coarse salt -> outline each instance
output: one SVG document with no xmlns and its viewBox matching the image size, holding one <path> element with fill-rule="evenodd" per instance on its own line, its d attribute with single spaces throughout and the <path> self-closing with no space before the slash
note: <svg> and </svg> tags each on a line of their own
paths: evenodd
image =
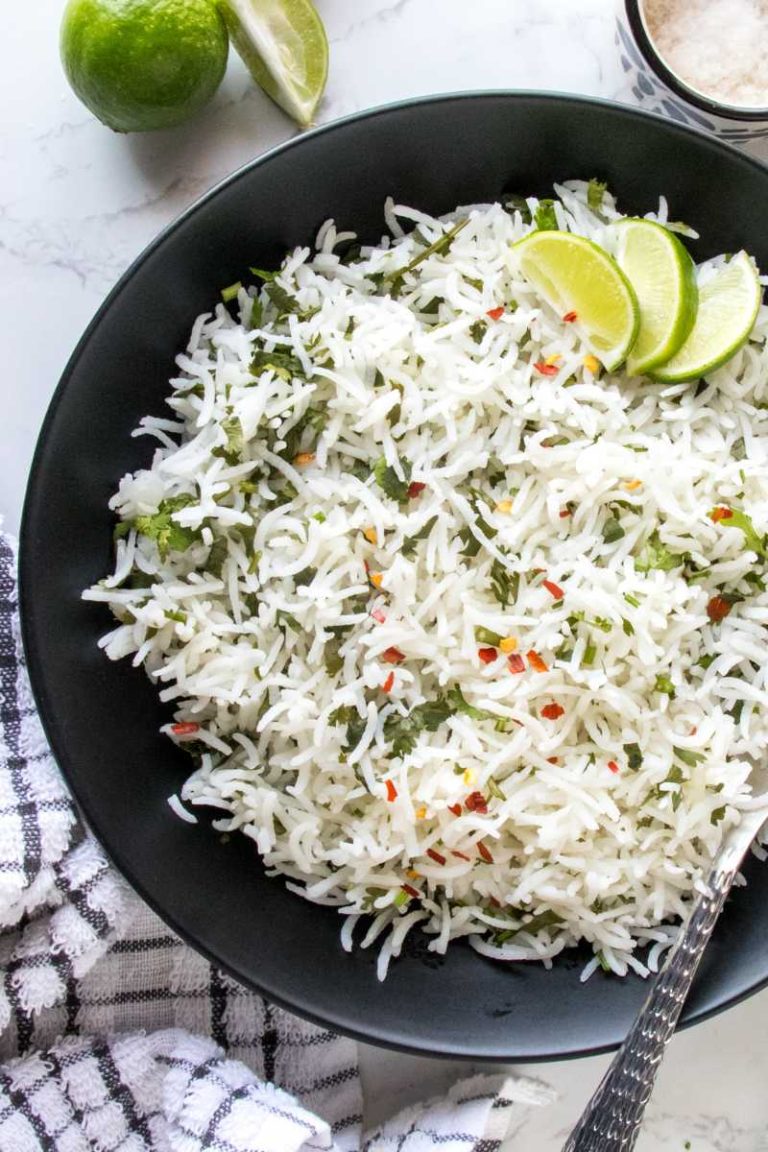
<svg viewBox="0 0 768 1152">
<path fill-rule="evenodd" d="M 768 0 L 645 0 L 642 7 L 647 30 L 659 54 L 668 66 L 688 87 L 716 101 L 733 106 L 758 108 L 768 106 Z"/>
</svg>

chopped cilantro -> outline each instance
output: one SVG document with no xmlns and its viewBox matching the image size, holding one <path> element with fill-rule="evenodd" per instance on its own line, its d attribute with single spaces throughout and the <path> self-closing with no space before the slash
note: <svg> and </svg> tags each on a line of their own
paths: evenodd
<svg viewBox="0 0 768 1152">
<path fill-rule="evenodd" d="M 241 462 L 244 443 L 244 437 L 242 425 L 240 419 L 235 416 L 229 416 L 222 420 L 220 426 L 226 438 L 225 444 L 212 449 L 212 455 L 222 458 L 231 466 Z"/>
<path fill-rule="evenodd" d="M 208 571 L 220 579 L 223 567 L 229 553 L 228 543 L 225 537 L 220 537 L 214 540 L 209 550 L 208 556 L 204 564 L 204 569 Z"/>
<path fill-rule="evenodd" d="M 408 559 L 413 559 L 416 554 L 418 542 L 428 537 L 437 521 L 438 517 L 434 516 L 428 520 L 418 532 L 409 537 L 405 537 L 401 546 L 401 551 L 404 557 Z"/>
<path fill-rule="evenodd" d="M 378 485 L 390 499 L 403 503 L 407 501 L 412 469 L 409 461 L 400 461 L 404 479 L 400 479 L 394 468 L 386 462 L 386 458 L 382 456 L 377 460 L 373 470 L 374 477 Z"/>
<path fill-rule="evenodd" d="M 706 757 L 705 754 L 693 752 L 687 749 L 678 748 L 673 746 L 673 752 L 675 756 L 688 766 L 692 768 L 705 761 Z"/>
<path fill-rule="evenodd" d="M 424 261 L 433 255 L 443 255 L 447 253 L 454 239 L 469 222 L 469 218 L 464 218 L 437 238 L 433 243 L 425 247 L 407 264 L 384 277 L 384 283 L 389 285 L 389 294 L 394 297 L 398 296 L 401 292 L 406 274 L 412 272 Z"/>
<path fill-rule="evenodd" d="M 562 923 L 564 919 L 552 909 L 547 909 L 535 915 L 528 921 L 522 924 L 521 930 L 534 934 L 542 929 L 554 927 Z"/>
<path fill-rule="evenodd" d="M 454 685 L 448 692 L 416 706 L 405 717 L 393 712 L 385 718 L 383 732 L 385 740 L 392 743 L 392 756 L 401 757 L 413 751 L 419 734 L 424 731 L 434 732 L 455 713 L 463 713 L 476 720 L 494 718 L 491 714 L 476 708 L 467 702 L 458 685 Z"/>
<path fill-rule="evenodd" d="M 664 674 L 660 674 L 656 678 L 653 690 L 659 693 L 668 695 L 670 699 L 674 699 L 676 694 L 674 686 L 670 678 Z"/>
<path fill-rule="evenodd" d="M 515 212 L 519 212 L 523 223 L 530 223 L 532 219 L 531 212 L 527 200 L 523 197 L 517 194 L 511 193 L 504 204 L 505 211 L 512 215 Z"/>
<path fill-rule="evenodd" d="M 242 287 L 241 281 L 237 281 L 221 290 L 221 297 L 223 302 L 227 303 L 237 298 L 239 291 Z"/>
<path fill-rule="evenodd" d="M 731 515 L 722 521 L 724 527 L 738 528 L 742 531 L 747 549 L 754 552 L 763 559 L 768 559 L 768 550 L 766 537 L 759 534 L 756 530 L 749 515 L 741 510 L 730 508 Z"/>
<path fill-rule="evenodd" d="M 502 638 L 499 634 L 485 627 L 479 626 L 474 628 L 474 637 L 477 643 L 497 647 L 500 645 Z"/>
<path fill-rule="evenodd" d="M 357 746 L 361 739 L 367 723 L 367 717 L 361 717 L 356 708 L 352 706 L 341 706 L 329 715 L 329 722 L 334 725 L 346 725 L 345 749 L 349 750 Z"/>
<path fill-rule="evenodd" d="M 723 820 L 726 814 L 726 806 L 724 805 L 714 809 L 711 813 L 710 819 L 711 823 L 715 826 Z"/>
<path fill-rule="evenodd" d="M 343 642 L 343 636 L 339 635 L 333 635 L 330 639 L 326 641 L 324 655 L 324 662 L 326 670 L 330 676 L 334 676 L 341 672 L 344 665 L 344 659 L 340 654 L 340 648 Z"/>
<path fill-rule="evenodd" d="M 555 210 L 555 201 L 551 199 L 544 199 L 539 201 L 538 205 L 534 213 L 534 222 L 538 230 L 558 230 L 557 216 Z"/>
<path fill-rule="evenodd" d="M 443 255 L 447 253 L 454 239 L 469 223 L 469 218 L 465 218 L 459 221 L 418 254 L 401 270 L 401 274 L 407 272 L 411 272 L 430 256 L 435 255 Z"/>
<path fill-rule="evenodd" d="M 480 319 L 473 322 L 469 329 L 469 333 L 475 343 L 480 344 L 484 337 L 488 326 L 485 320 Z"/>
<path fill-rule="evenodd" d="M 197 499 L 191 495 L 180 495 L 162 500 L 155 513 L 136 517 L 133 524 L 137 532 L 156 542 L 160 558 L 163 562 L 171 551 L 185 551 L 198 537 L 198 530 L 187 526 L 182 526 L 172 519 L 175 513 L 195 503 Z"/>
<path fill-rule="evenodd" d="M 602 533 L 603 539 L 606 543 L 613 543 L 621 539 L 625 536 L 625 531 L 618 519 L 614 517 L 610 517 L 606 522 L 603 527 Z"/>
<path fill-rule="evenodd" d="M 607 187 L 606 183 L 593 178 L 588 182 L 587 199 L 588 206 L 600 219 L 604 219 L 602 212 L 604 197 Z"/>
<path fill-rule="evenodd" d="M 415 746 L 419 734 L 423 731 L 434 732 L 454 711 L 445 697 L 439 697 L 435 700 L 426 702 L 413 708 L 410 713 L 404 716 L 392 712 L 385 720 L 383 731 L 385 740 L 392 743 L 392 756 L 401 757 L 411 752 Z"/>
<path fill-rule="evenodd" d="M 465 714 L 474 720 L 497 719 L 492 713 L 477 708 L 466 701 L 460 688 L 457 684 L 448 690 L 447 697 L 452 707 L 453 711 Z"/>
<path fill-rule="evenodd" d="M 493 777 L 490 777 L 487 784 L 489 794 L 493 797 L 504 802 L 507 798 L 505 794 Z"/>
<path fill-rule="evenodd" d="M 277 610 L 275 619 L 278 626 L 284 630 L 288 628 L 293 631 L 299 633 L 302 631 L 302 626 L 293 615 L 284 610 Z"/>
<path fill-rule="evenodd" d="M 495 558 L 490 570 L 491 586 L 493 594 L 502 607 L 506 608 L 518 598 L 520 574 L 509 571 Z"/>
<path fill-rule="evenodd" d="M 654 531 L 644 544 L 635 560 L 635 569 L 640 572 L 647 572 L 654 569 L 664 571 L 670 571 L 683 565 L 686 559 L 685 555 L 673 553 L 661 541 L 658 532 Z"/>
<path fill-rule="evenodd" d="M 285 447 L 280 454 L 282 458 L 292 461 L 300 450 L 311 450 L 314 446 L 318 437 L 325 427 L 327 420 L 327 413 L 325 404 L 321 405 L 308 407 L 298 420 L 282 437 L 285 442 Z M 308 430 L 312 433 L 309 437 L 304 435 Z"/>
<path fill-rule="evenodd" d="M 266 282 L 264 286 L 264 290 L 273 304 L 277 309 L 280 314 L 285 314 L 299 311 L 299 305 L 295 297 L 283 287 L 274 279 Z"/>
<path fill-rule="evenodd" d="M 268 369 L 272 369 L 276 374 L 291 377 L 304 374 L 301 362 L 288 351 L 282 348 L 276 348 L 269 352 L 262 349 L 257 349 L 253 352 L 249 368 L 251 375 L 258 376 Z"/>
<path fill-rule="evenodd" d="M 643 762 L 643 758 L 640 746 L 636 743 L 629 743 L 622 746 L 627 759 L 627 764 L 629 769 L 635 771 L 641 767 Z"/>
</svg>

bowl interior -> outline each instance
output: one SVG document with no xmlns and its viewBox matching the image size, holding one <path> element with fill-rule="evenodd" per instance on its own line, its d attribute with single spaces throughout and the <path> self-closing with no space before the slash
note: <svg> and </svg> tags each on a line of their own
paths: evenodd
<svg viewBox="0 0 768 1152">
<path fill-rule="evenodd" d="M 263 874 L 251 841 L 233 836 L 225 846 L 203 821 L 195 827 L 177 820 L 165 801 L 186 776 L 189 760 L 157 733 L 167 716 L 143 672 L 106 660 L 95 642 L 110 624 L 105 608 L 80 601 L 80 591 L 109 571 L 112 525 L 106 502 L 123 472 L 149 462 L 151 445 L 129 435 L 142 414 L 161 414 L 175 355 L 183 347 L 194 317 L 217 301 L 220 287 L 247 276 L 248 265 L 271 266 L 292 244 L 307 243 L 327 216 L 371 241 L 383 232 L 382 207 L 386 195 L 435 213 L 517 191 L 548 193 L 554 180 L 596 176 L 608 182 L 625 212 L 644 213 L 665 193 L 672 217 L 690 222 L 703 237 L 692 245 L 696 258 L 745 246 L 768 268 L 768 232 L 764 210 L 768 176 L 758 164 L 702 136 L 643 114 L 595 102 L 532 94 L 445 97 L 382 109 L 321 129 L 273 152 L 231 178 L 187 212 L 149 248 L 116 288 L 88 330 L 65 373 L 44 424 L 29 487 L 22 532 L 21 587 L 25 640 L 33 685 L 50 742 L 89 823 L 128 879 L 177 932 L 227 970 L 286 1007 L 364 1039 L 433 1054 L 509 1059 L 536 1059 L 596 1050 L 617 1044 L 646 992 L 642 981 L 595 976 L 584 986 L 578 981 L 584 955 L 561 957 L 550 972 L 531 965 L 504 966 L 482 959 L 463 943 L 438 959 L 417 936 L 380 986 L 371 952 L 342 952 L 337 913 L 305 902 Z M 749 865 L 750 886 L 735 893 L 716 934 L 685 1012 L 689 1022 L 751 991 L 768 978 L 768 872 Z"/>
</svg>

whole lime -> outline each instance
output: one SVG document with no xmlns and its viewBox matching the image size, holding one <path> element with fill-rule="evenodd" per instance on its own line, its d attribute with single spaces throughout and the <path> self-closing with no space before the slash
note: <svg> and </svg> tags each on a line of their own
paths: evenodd
<svg viewBox="0 0 768 1152">
<path fill-rule="evenodd" d="M 214 0 L 69 0 L 64 12 L 61 30 L 61 56 L 66 75 L 76 95 L 100 121 L 118 132 L 143 131 L 169 127 L 190 117 L 212 97 L 224 74 L 228 52 L 228 36 L 225 23 Z"/>
</svg>

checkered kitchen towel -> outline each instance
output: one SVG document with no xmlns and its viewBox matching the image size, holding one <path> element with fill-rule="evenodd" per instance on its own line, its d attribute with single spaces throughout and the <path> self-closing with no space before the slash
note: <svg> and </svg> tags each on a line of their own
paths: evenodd
<svg viewBox="0 0 768 1152">
<path fill-rule="evenodd" d="M 363 1135 L 361 1090 L 354 1043 L 281 1012 L 228 978 L 172 935 L 110 867 L 101 850 L 80 823 L 44 739 L 31 696 L 20 645 L 13 544 L 0 535 L 0 1033 L 0 1152 L 203 1152 L 308 1152 L 314 1150 L 381 1152 L 498 1152 L 509 1129 L 522 1121 L 526 1106 L 545 1102 L 547 1093 L 527 1081 L 482 1076 L 457 1085 L 446 1098 L 407 1110 L 375 1132 Z"/>
</svg>

